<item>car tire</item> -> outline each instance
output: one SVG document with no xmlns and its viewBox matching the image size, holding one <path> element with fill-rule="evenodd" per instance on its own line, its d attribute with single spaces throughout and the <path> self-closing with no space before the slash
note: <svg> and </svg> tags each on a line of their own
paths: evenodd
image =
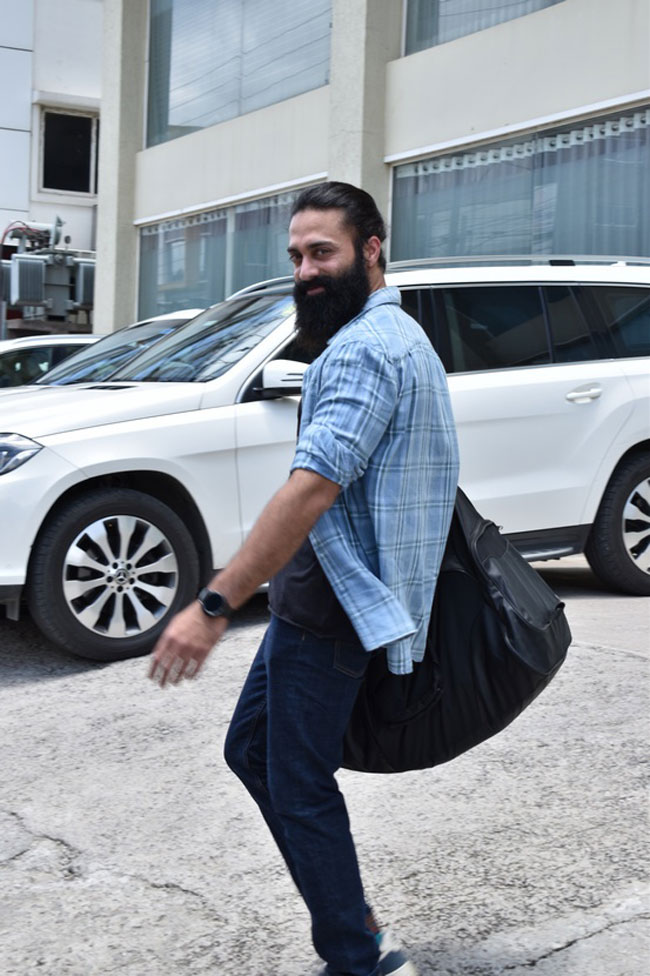
<svg viewBox="0 0 650 976">
<path fill-rule="evenodd" d="M 66 505 L 51 518 L 37 540 L 31 562 L 27 593 L 28 606 L 33 620 L 46 637 L 76 656 L 101 661 L 115 661 L 148 654 L 170 618 L 195 596 L 199 583 L 199 557 L 191 536 L 180 517 L 159 499 L 135 490 L 122 488 L 93 490 Z"/>
<path fill-rule="evenodd" d="M 594 573 L 611 588 L 634 595 L 650 595 L 650 456 L 638 455 L 623 462 L 613 475 L 604 494 L 585 549 L 585 555 Z"/>
</svg>

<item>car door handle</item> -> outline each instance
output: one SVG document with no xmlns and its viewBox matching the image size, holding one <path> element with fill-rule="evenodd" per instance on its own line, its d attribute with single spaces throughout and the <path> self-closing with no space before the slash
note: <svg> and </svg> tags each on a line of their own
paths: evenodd
<svg viewBox="0 0 650 976">
<path fill-rule="evenodd" d="M 566 400 L 573 402 L 579 402 L 597 399 L 602 393 L 602 387 L 598 386 L 592 386 L 590 387 L 580 388 L 566 394 Z"/>
</svg>

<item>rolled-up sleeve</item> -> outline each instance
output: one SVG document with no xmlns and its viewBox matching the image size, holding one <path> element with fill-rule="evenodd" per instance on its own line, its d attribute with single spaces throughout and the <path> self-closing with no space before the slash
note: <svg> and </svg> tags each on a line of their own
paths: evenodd
<svg viewBox="0 0 650 976">
<path fill-rule="evenodd" d="M 390 423 L 399 395 L 399 387 L 396 367 L 381 347 L 375 348 L 362 342 L 347 344 L 336 356 L 330 357 L 322 371 L 314 410 L 309 422 L 301 430 L 291 470 L 305 469 L 314 471 L 345 489 L 364 474 L 369 460 Z"/>
</svg>

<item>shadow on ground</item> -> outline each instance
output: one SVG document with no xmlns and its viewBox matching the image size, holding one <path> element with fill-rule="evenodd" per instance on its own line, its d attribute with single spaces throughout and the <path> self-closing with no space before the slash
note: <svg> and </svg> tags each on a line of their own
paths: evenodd
<svg viewBox="0 0 650 976">
<path fill-rule="evenodd" d="M 110 667 L 111 662 L 99 662 L 75 656 L 59 648 L 42 635 L 31 619 L 26 608 L 22 608 L 20 621 L 8 620 L 0 614 L 0 685 L 20 684 L 88 672 Z M 231 623 L 232 631 L 253 623 L 262 622 L 268 614 L 266 594 L 257 594 Z"/>
</svg>

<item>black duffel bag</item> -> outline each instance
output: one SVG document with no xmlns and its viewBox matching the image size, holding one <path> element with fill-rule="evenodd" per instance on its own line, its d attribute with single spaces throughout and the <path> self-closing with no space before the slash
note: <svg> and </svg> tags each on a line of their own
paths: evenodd
<svg viewBox="0 0 650 976">
<path fill-rule="evenodd" d="M 409 675 L 394 675 L 388 671 L 385 652 L 374 654 L 361 687 L 345 737 L 343 766 L 354 770 L 385 773 L 426 768 L 444 763 L 502 730 L 543 690 L 562 664 L 572 638 L 560 599 L 491 522 L 482 518 L 460 488 L 435 593 L 424 658 Z"/>
</svg>

